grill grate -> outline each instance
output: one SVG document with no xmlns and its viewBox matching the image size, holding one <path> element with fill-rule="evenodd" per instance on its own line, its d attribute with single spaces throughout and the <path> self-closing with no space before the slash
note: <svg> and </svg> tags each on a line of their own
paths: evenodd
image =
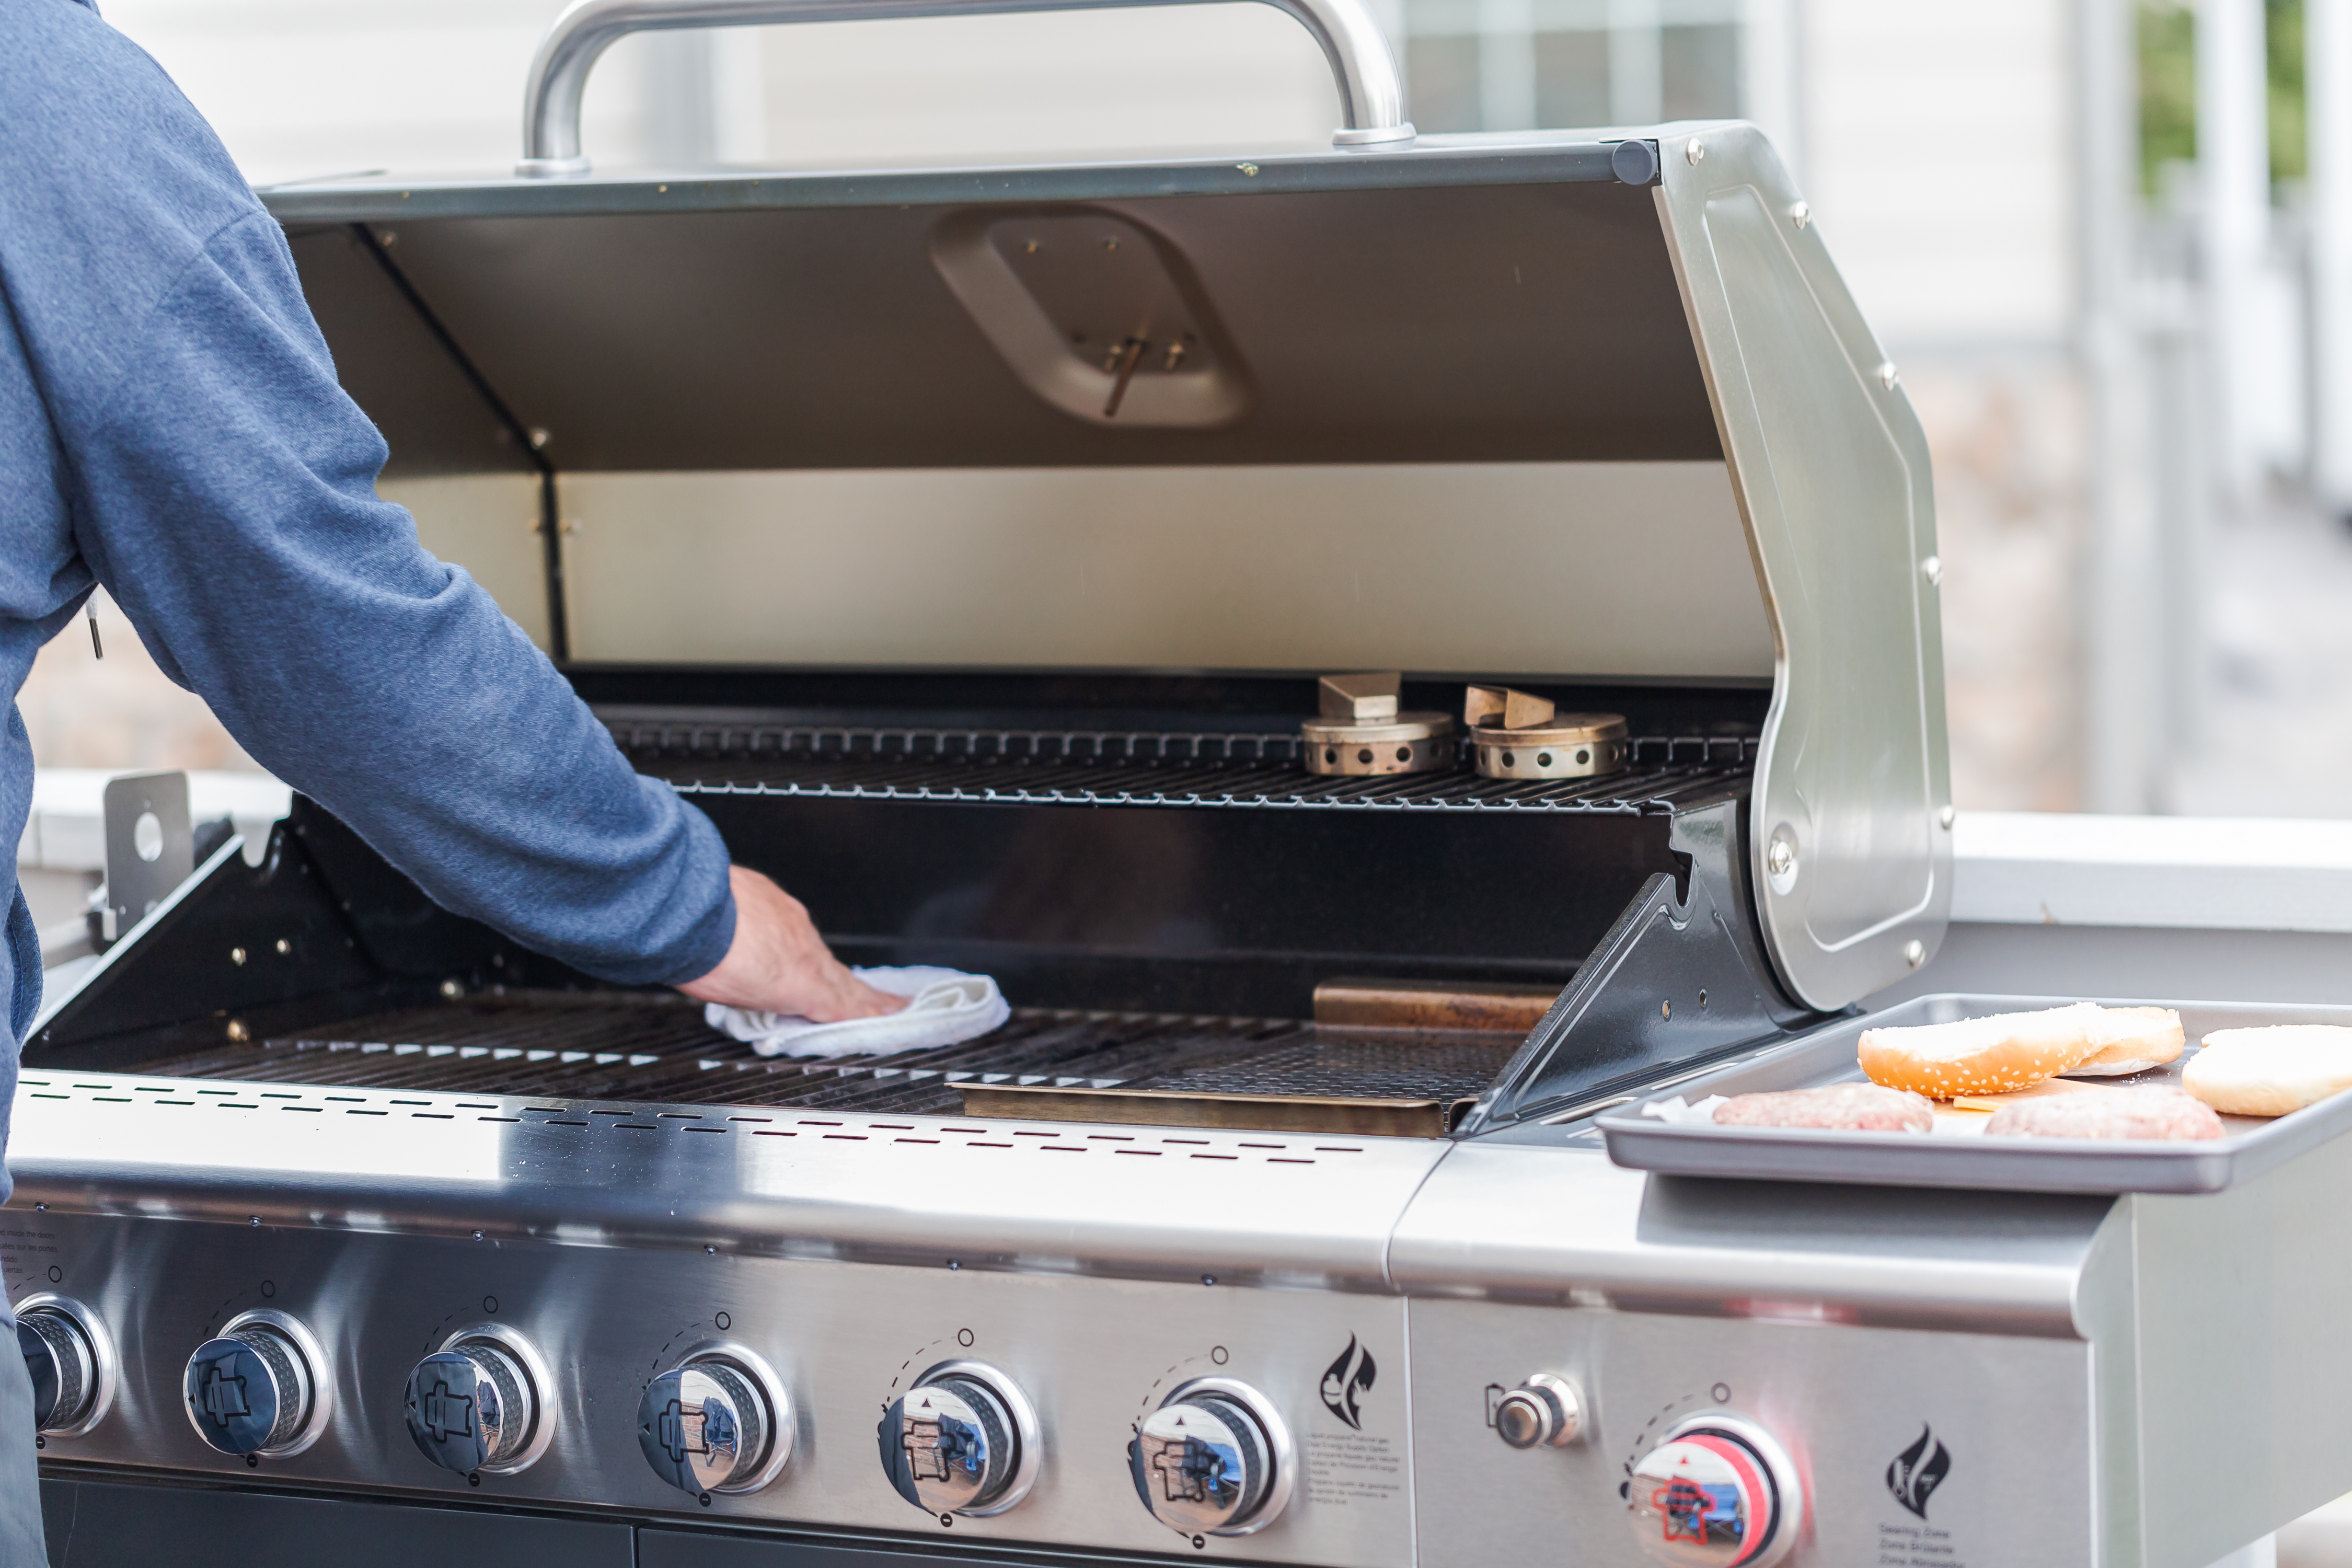
<svg viewBox="0 0 2352 1568">
<path fill-rule="evenodd" d="M 936 1050 L 827 1061 L 762 1058 L 704 1025 L 699 1005 L 662 998 L 505 994 L 365 1016 L 140 1065 L 139 1071 L 167 1077 L 684 1105 L 763 1106 L 952 1116 L 962 1114 L 965 1086 L 1165 1089 L 1198 1095 L 1298 1094 L 1460 1100 L 1481 1093 L 1517 1044 L 1517 1036 L 1444 1036 L 1402 1040 L 1393 1032 L 1338 1030 L 1291 1021 L 1020 1009 L 1007 1025 L 982 1039 Z"/>
<path fill-rule="evenodd" d="M 1626 771 L 1595 780 L 1488 780 L 1467 771 L 1370 777 L 1323 777 L 1302 771 L 1296 734 L 1101 731 L 1019 731 L 767 726 L 614 721 L 614 737 L 640 771 L 663 778 L 684 793 L 1015 804 L 1561 811 L 1627 814 L 1663 812 L 1721 791 L 1753 770 L 1753 737 L 1651 737 L 1633 740 Z"/>
</svg>

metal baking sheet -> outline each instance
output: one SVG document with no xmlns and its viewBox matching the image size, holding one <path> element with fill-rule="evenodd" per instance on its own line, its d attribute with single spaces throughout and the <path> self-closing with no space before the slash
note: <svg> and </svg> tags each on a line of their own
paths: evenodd
<svg viewBox="0 0 2352 1568">
<path fill-rule="evenodd" d="M 1595 1118 L 1612 1159 L 1621 1166 L 1665 1173 L 1751 1179 L 2098 1194 L 2212 1193 L 2252 1178 L 2352 1128 L 2352 1090 L 2275 1120 L 2224 1116 L 2224 1138 L 2194 1142 L 2076 1140 L 1841 1131 L 1669 1123 L 1638 1114 L 1642 1105 L 1678 1095 L 1693 1104 L 1704 1098 L 1862 1080 L 1855 1052 L 1866 1028 L 1927 1024 L 2095 1000 L 2108 1005 L 2164 1005 L 2179 1010 L 2189 1048 L 2170 1067 L 2129 1078 L 2098 1080 L 2117 1085 L 2175 1083 L 2205 1034 L 2218 1029 L 2301 1023 L 2352 1025 L 2352 1008 L 1972 994 L 1934 994 L 1831 1024 L 1796 1041 L 1643 1096 Z"/>
</svg>

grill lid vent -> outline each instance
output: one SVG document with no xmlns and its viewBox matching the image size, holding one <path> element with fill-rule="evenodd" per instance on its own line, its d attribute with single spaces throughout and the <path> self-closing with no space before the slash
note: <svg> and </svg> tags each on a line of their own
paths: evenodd
<svg viewBox="0 0 2352 1568">
<path fill-rule="evenodd" d="M 1249 404 L 1246 380 L 1195 274 L 1172 242 L 1137 223 L 1101 210 L 1069 206 L 1004 216 L 1000 209 L 978 209 L 950 216 L 933 232 L 932 261 L 974 321 L 1030 391 L 1065 413 L 1096 424 L 1209 428 L 1238 419 Z"/>
</svg>

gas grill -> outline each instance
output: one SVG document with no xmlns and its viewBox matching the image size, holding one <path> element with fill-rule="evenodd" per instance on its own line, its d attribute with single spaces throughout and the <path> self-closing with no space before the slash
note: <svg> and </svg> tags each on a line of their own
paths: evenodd
<svg viewBox="0 0 2352 1568">
<path fill-rule="evenodd" d="M 767 1566 L 874 1551 L 986 1563 L 1240 1561 L 1442 1568 L 1517 1555 L 1582 1563 L 2201 1564 L 2344 1488 L 2346 1443 L 2281 1436 L 2250 1410 L 2347 1406 L 2352 1360 L 2322 1322 L 2344 1225 L 2304 1198 L 2350 1173 L 2334 1142 L 2206 1198 L 1645 1178 L 1609 1163 L 1595 1117 L 1702 1073 L 1763 1084 L 1937 951 L 1951 870 L 1929 468 L 1916 420 L 1769 147 L 1747 125 L 1417 140 L 1376 26 L 1350 0 L 1287 4 L 1331 56 L 1348 121 L 1328 153 L 1045 167 L 625 176 L 590 172 L 572 120 L 596 51 L 630 28 L 921 12 L 939 6 L 588 0 L 557 24 L 532 75 L 528 158 L 514 180 L 322 184 L 269 193 L 348 389 L 390 437 L 385 488 L 548 648 L 633 762 L 708 811 L 740 861 L 776 875 L 852 963 L 946 964 L 997 976 L 1014 1016 L 969 1044 L 883 1058 L 761 1058 L 672 994 L 604 986 L 437 907 L 328 812 L 302 798 L 264 845 L 224 844 L 46 1011 L 26 1050 L 1 1267 L 30 1337 L 53 1527 L 70 1568 L 227 1542 L 240 1564 L 317 1561 L 394 1541 L 467 1561 Z M 2266 1297 L 2217 1296 L 2200 1281 L 2260 1276 Z"/>
</svg>

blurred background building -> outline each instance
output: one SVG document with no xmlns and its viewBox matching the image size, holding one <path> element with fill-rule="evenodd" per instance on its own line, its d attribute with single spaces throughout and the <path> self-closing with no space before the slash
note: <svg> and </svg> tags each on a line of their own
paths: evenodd
<svg viewBox="0 0 2352 1568">
<path fill-rule="evenodd" d="M 1956 795 L 1964 807 L 2352 816 L 2352 0 L 1384 0 L 1423 132 L 1588 126 L 1740 115 L 1771 133 L 1920 410 L 1935 450 Z M 601 165 L 754 163 L 835 166 L 1160 150 L 1258 152 L 1322 147 L 1338 111 L 1323 62 L 1303 29 L 1267 5 L 1230 4 L 638 36 L 614 47 L 587 93 L 586 142 Z M 106 16 L 156 57 L 213 121 L 257 185 L 380 170 L 498 173 L 516 156 L 524 66 L 561 0 L 107 0 Z M 45 653 L 22 702 L 42 763 L 75 766 L 250 766 L 195 700 L 164 684 L 108 609 L 109 660 L 98 665 L 79 626 Z"/>
</svg>

